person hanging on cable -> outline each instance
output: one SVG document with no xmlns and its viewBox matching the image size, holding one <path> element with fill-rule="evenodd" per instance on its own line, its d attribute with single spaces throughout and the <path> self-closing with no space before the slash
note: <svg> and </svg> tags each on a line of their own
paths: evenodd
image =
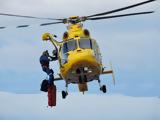
<svg viewBox="0 0 160 120">
<path fill-rule="evenodd" d="M 58 54 L 56 50 L 53 50 L 53 56 L 50 56 L 48 52 L 48 50 L 47 50 L 43 52 L 40 58 L 40 63 L 43 71 L 46 72 L 49 77 L 49 80 L 43 80 L 42 84 L 41 85 L 41 91 L 47 92 L 48 90 L 48 85 L 54 85 L 54 74 L 53 76 L 54 72 L 50 67 L 49 64 L 51 61 L 56 61 L 58 58 Z"/>
</svg>

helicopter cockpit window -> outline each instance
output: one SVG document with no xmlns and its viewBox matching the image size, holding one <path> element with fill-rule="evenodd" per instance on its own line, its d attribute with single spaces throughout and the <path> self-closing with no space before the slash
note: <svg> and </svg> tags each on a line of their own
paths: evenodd
<svg viewBox="0 0 160 120">
<path fill-rule="evenodd" d="M 64 43 L 63 46 L 63 53 L 67 53 L 68 52 L 76 49 L 77 47 L 77 45 L 76 40 L 69 40 L 69 41 Z"/>
<path fill-rule="evenodd" d="M 71 51 L 75 50 L 76 48 L 77 50 L 77 40 L 70 40 L 68 41 L 64 43 L 63 42 L 62 51 L 62 58 L 61 63 L 63 64 L 67 63 L 68 56 L 68 52 Z"/>
<path fill-rule="evenodd" d="M 91 40 L 87 38 L 82 38 L 79 40 L 79 44 L 80 48 L 85 49 L 91 49 L 92 47 Z"/>
</svg>

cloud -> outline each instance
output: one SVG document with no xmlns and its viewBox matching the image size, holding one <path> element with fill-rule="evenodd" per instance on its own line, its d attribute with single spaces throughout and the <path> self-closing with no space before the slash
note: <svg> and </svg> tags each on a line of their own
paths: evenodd
<svg viewBox="0 0 160 120">
<path fill-rule="evenodd" d="M 95 1 L 87 0 L 89 1 L 83 0 L 43 0 L 39 1 L 39 0 L 16 0 L 11 0 L 13 1 L 7 0 L 3 1 L 1 0 L 0 3 L 0 10 L 4 12 L 14 13 L 18 14 L 35 15 L 40 15 L 44 16 L 44 15 L 48 16 L 49 15 L 53 17 L 65 17 L 73 15 L 86 15 L 86 13 L 95 14 L 93 13 L 101 12 L 114 9 L 118 7 L 122 7 L 139 2 L 144 1 L 142 0 L 106 0 L 93 0 Z M 145 7 L 140 7 L 136 9 L 143 8 L 143 10 L 153 8 L 153 6 L 147 5 L 143 6 Z"/>
<path fill-rule="evenodd" d="M 111 120 L 128 120 L 126 119 L 133 120 L 156 120 L 160 119 L 160 113 L 159 115 L 160 107 L 160 99 L 155 97 L 132 97 L 121 95 L 105 95 L 87 94 L 83 95 L 78 93 L 70 93 L 66 100 L 62 100 L 62 99 L 59 92 L 58 95 L 57 102 L 57 106 L 54 108 L 47 108 L 47 97 L 45 93 L 39 94 L 17 94 L 2 92 L 0 92 L 0 116 L 1 120 L 29 120 L 27 119 L 33 120 L 37 119 L 40 120 L 48 119 L 46 120 L 57 119 L 62 120 L 66 119 L 75 120 L 73 119 L 82 120 L 80 119 L 86 120 L 90 119 L 95 120 L 99 119 L 104 120 L 108 119 Z"/>
<path fill-rule="evenodd" d="M 31 67 L 36 68 L 32 66 L 38 66 L 39 64 L 37 65 L 33 62 L 29 56 L 33 56 L 37 54 L 38 54 L 39 51 L 36 50 L 34 46 L 25 44 L 26 43 L 22 44 L 19 44 L 17 43 L 15 44 L 8 45 L 2 48 L 1 49 L 0 54 L 6 57 L 2 57 L 1 60 L 0 68 L 1 70 L 8 69 L 16 71 L 21 71 L 20 69 L 26 70 L 28 71 Z M 38 57 L 37 60 L 38 62 Z M 32 68 L 31 70 L 33 70 Z"/>
<path fill-rule="evenodd" d="M 159 32 L 157 31 L 152 32 L 150 31 L 143 31 L 139 32 L 139 33 L 132 30 L 132 33 L 120 32 L 116 32 L 108 36 L 108 41 L 107 39 L 108 44 L 103 44 L 106 41 L 104 37 L 100 40 L 99 41 L 102 51 L 105 51 L 106 48 L 104 47 L 107 45 L 108 51 L 107 49 L 106 54 L 102 53 L 103 54 L 103 58 L 107 58 L 108 57 L 113 59 L 114 61 L 114 63 L 119 63 L 120 66 L 124 66 L 121 68 L 124 69 L 131 71 L 136 71 L 138 67 L 138 69 L 140 69 L 151 71 L 155 69 L 158 69 L 158 62 L 160 59 L 160 54 L 158 44 L 160 43 L 158 38 Z M 104 60 L 105 64 L 107 64 L 108 61 Z"/>
</svg>

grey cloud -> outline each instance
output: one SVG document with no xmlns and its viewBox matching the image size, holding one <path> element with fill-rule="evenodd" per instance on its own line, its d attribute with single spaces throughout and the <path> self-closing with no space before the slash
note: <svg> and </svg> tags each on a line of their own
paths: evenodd
<svg viewBox="0 0 160 120">
<path fill-rule="evenodd" d="M 121 7 L 132 4 L 142 1 L 143 0 L 133 0 L 135 1 L 127 0 L 107 0 L 109 1 L 103 0 L 93 0 L 95 1 L 87 0 L 57 0 L 40 0 L 42 1 L 36 0 L 11 0 L 7 0 L 3 1 L 0 1 L 1 4 L 0 7 L 1 12 L 6 12 L 20 14 L 33 15 L 40 16 L 42 17 L 46 15 L 48 18 L 48 16 L 57 17 L 65 17 L 73 15 L 86 15 L 86 13 L 90 14 L 94 14 L 96 12 L 101 12 L 117 8 L 117 7 Z M 142 8 L 143 10 L 153 8 L 154 3 L 153 5 L 149 5 L 142 7 L 140 7 L 140 9 Z M 136 10 L 139 9 L 138 7 Z M 135 11 L 135 10 L 136 9 L 132 10 Z"/>
<path fill-rule="evenodd" d="M 24 120 L 31 119 L 29 120 L 39 119 L 37 120 L 49 119 L 47 120 L 56 119 L 62 120 L 67 119 L 73 120 L 75 119 L 79 120 L 80 119 L 86 120 L 90 119 L 95 120 L 99 119 L 104 120 L 108 119 L 113 120 L 120 120 L 124 119 L 137 120 L 156 120 L 160 119 L 160 113 L 159 115 L 160 107 L 160 102 L 159 98 L 153 97 L 132 97 L 120 95 L 111 95 L 107 96 L 90 94 L 91 95 L 84 95 L 77 93 L 70 93 L 70 94 L 66 100 L 62 100 L 60 93 L 58 93 L 57 104 L 56 108 L 47 108 L 47 98 L 46 94 L 14 94 L 10 93 L 0 92 L 0 101 L 1 99 L 0 106 L 1 106 L 0 111 L 0 118 L 3 118 L 3 120 L 15 120 L 13 119 L 19 120 L 23 119 Z"/>
</svg>

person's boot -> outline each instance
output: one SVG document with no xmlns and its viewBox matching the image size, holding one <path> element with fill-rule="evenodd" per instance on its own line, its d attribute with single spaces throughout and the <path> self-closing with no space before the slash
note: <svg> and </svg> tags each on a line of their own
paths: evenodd
<svg viewBox="0 0 160 120">
<path fill-rule="evenodd" d="M 47 92 L 48 90 L 48 79 L 47 81 L 46 79 L 42 81 L 40 90 L 44 92 Z"/>
</svg>

